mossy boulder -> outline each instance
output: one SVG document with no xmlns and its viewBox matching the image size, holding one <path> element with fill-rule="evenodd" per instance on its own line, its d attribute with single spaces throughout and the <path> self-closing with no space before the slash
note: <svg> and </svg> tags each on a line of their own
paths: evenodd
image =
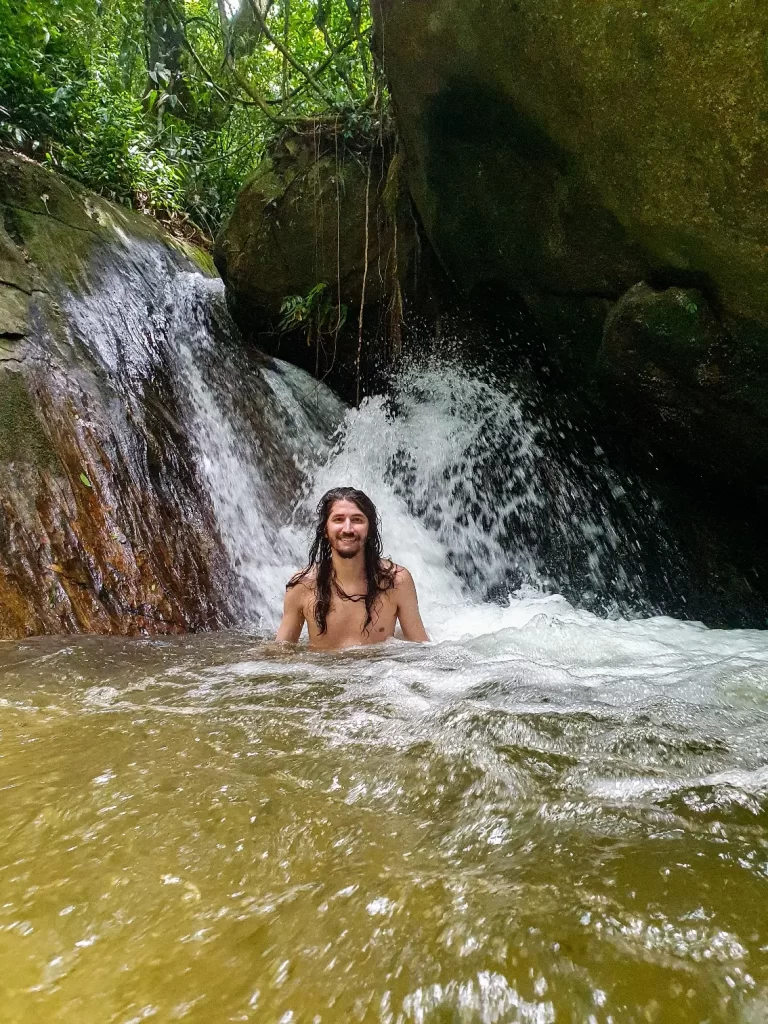
<svg viewBox="0 0 768 1024">
<path fill-rule="evenodd" d="M 277 315 L 288 296 L 305 296 L 318 284 L 326 285 L 335 302 L 351 306 L 376 303 L 393 290 L 394 283 L 405 271 L 415 239 L 408 198 L 401 188 L 398 159 L 389 141 L 370 140 L 352 145 L 341 136 L 319 132 L 306 135 L 289 134 L 258 167 L 239 193 L 233 213 L 217 240 L 214 260 L 243 319 L 251 312 Z"/>
</svg>

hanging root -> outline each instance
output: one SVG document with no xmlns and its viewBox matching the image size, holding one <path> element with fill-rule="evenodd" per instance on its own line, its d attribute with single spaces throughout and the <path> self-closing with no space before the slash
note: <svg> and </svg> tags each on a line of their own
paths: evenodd
<svg viewBox="0 0 768 1024">
<path fill-rule="evenodd" d="M 370 191 L 372 172 L 373 150 L 369 157 L 367 172 L 365 204 L 365 238 L 364 271 L 358 321 L 358 342 L 356 364 L 356 407 L 360 406 L 361 364 L 363 337 L 363 328 L 365 301 L 369 264 L 369 233 L 370 211 Z"/>
<path fill-rule="evenodd" d="M 389 274 L 391 289 L 391 296 L 387 309 L 387 321 L 386 326 L 389 354 L 390 358 L 398 358 L 402 351 L 402 337 L 403 303 L 399 269 L 398 209 L 401 195 L 401 173 L 403 165 L 403 157 L 398 145 L 388 167 L 386 183 L 382 193 L 382 197 L 385 213 L 393 226 L 393 234 L 392 257 Z"/>
</svg>

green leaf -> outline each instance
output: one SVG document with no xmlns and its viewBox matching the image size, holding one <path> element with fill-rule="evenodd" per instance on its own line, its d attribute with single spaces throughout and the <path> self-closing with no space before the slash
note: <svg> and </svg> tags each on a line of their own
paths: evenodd
<svg viewBox="0 0 768 1024">
<path fill-rule="evenodd" d="M 93 486 L 88 476 L 83 472 L 81 472 L 79 479 L 86 487 L 91 488 Z"/>
</svg>

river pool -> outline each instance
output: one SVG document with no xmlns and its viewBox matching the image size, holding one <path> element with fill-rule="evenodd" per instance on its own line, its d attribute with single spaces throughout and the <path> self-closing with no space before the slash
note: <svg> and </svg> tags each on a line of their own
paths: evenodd
<svg viewBox="0 0 768 1024">
<path fill-rule="evenodd" d="M 200 1022 L 361 1022 L 445 1024 L 492 1022 L 764 1022 L 768 1011 L 768 634 L 717 631 L 665 618 L 609 622 L 543 595 L 521 595 L 504 607 L 464 607 L 458 620 L 445 617 L 428 647 L 392 641 L 378 648 L 325 654 L 274 645 L 256 634 L 236 633 L 172 639 L 40 639 L 0 645 L 0 1021 L 75 1024 L 133 1024 L 144 1020 Z"/>
</svg>

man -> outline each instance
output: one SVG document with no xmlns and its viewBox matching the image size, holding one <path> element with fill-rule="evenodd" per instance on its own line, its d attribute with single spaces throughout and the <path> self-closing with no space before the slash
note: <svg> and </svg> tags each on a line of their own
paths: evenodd
<svg viewBox="0 0 768 1024">
<path fill-rule="evenodd" d="M 408 570 L 382 558 L 382 549 L 377 512 L 372 502 L 362 491 L 345 487 L 328 491 L 317 506 L 318 523 L 307 566 L 287 583 L 283 618 L 275 639 L 295 643 L 299 639 L 303 625 L 307 623 L 311 647 L 324 650 L 379 643 L 393 636 L 398 619 L 405 640 L 420 642 L 429 641 L 420 616 L 414 582 Z"/>
</svg>

